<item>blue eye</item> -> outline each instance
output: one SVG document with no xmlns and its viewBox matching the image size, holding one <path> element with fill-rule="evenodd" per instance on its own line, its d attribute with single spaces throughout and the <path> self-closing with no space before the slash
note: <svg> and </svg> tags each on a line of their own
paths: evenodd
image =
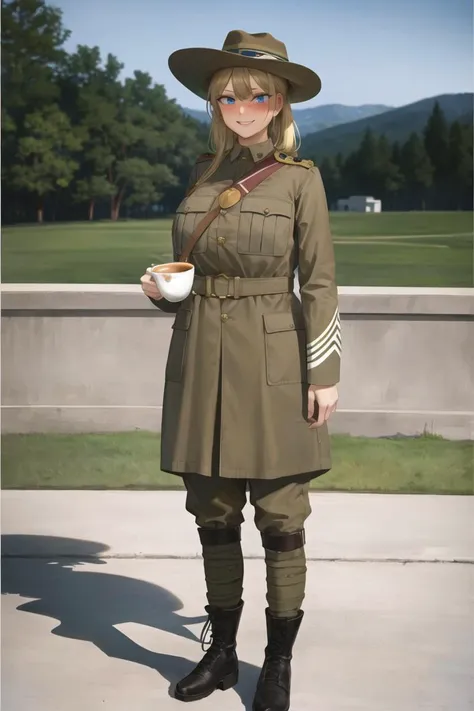
<svg viewBox="0 0 474 711">
<path fill-rule="evenodd" d="M 219 98 L 219 102 L 225 105 L 228 105 L 235 104 L 235 100 L 233 97 L 223 96 Z"/>
<path fill-rule="evenodd" d="M 254 97 L 253 101 L 257 103 L 265 103 L 268 101 L 269 95 L 265 94 L 261 94 L 263 95 L 258 95 L 255 97 Z"/>
</svg>

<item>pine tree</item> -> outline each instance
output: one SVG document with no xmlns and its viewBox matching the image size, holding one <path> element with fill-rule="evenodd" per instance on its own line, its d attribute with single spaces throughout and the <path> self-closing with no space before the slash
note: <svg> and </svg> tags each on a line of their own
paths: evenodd
<svg viewBox="0 0 474 711">
<path fill-rule="evenodd" d="M 400 156 L 400 166 L 404 181 L 404 190 L 406 203 L 412 209 L 426 209 L 427 191 L 431 186 L 433 182 L 434 169 L 425 148 L 424 144 L 419 135 L 413 132 L 407 142 L 401 147 Z"/>
<path fill-rule="evenodd" d="M 449 128 L 444 114 L 437 101 L 435 104 L 424 131 L 424 145 L 429 159 L 433 168 L 433 198 L 439 209 L 443 208 L 446 200 L 446 191 L 449 184 L 448 180 L 449 162 Z"/>
</svg>

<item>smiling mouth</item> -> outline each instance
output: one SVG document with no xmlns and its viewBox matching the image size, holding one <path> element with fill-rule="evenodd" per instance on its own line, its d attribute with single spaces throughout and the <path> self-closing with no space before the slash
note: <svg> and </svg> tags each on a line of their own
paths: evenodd
<svg viewBox="0 0 474 711">
<path fill-rule="evenodd" d="M 238 121 L 236 122 L 240 124 L 238 125 L 248 125 L 254 122 L 254 120 L 250 120 L 252 121 Z"/>
</svg>

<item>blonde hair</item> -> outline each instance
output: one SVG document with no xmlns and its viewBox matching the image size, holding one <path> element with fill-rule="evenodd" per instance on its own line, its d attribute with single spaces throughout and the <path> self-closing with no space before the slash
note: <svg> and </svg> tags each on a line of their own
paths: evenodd
<svg viewBox="0 0 474 711">
<path fill-rule="evenodd" d="M 210 83 L 206 105 L 206 110 L 211 119 L 209 147 L 215 154 L 211 163 L 193 186 L 192 190 L 210 178 L 216 171 L 227 153 L 231 151 L 237 140 L 236 134 L 227 127 L 222 117 L 218 100 L 231 79 L 234 93 L 239 100 L 243 100 L 252 95 L 251 78 L 255 81 L 265 94 L 270 95 L 269 110 L 273 110 L 276 103 L 276 94 L 280 93 L 283 98 L 283 106 L 279 113 L 271 121 L 268 127 L 268 134 L 274 145 L 275 149 L 291 155 L 295 155 L 301 143 L 298 131 L 287 96 L 288 92 L 288 84 L 286 80 L 263 71 L 244 67 L 220 69 L 213 76 Z M 212 113 L 208 110 L 210 105 Z"/>
</svg>

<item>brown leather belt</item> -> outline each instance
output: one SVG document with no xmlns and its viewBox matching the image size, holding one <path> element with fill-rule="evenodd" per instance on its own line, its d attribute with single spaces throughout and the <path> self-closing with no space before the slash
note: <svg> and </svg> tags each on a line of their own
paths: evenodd
<svg viewBox="0 0 474 711">
<path fill-rule="evenodd" d="M 193 293 L 203 296 L 223 299 L 228 298 L 236 299 L 249 296 L 260 296 L 293 292 L 293 277 L 253 278 L 229 277 L 220 273 L 219 275 L 202 277 L 200 276 L 195 276 L 193 284 Z"/>
</svg>

